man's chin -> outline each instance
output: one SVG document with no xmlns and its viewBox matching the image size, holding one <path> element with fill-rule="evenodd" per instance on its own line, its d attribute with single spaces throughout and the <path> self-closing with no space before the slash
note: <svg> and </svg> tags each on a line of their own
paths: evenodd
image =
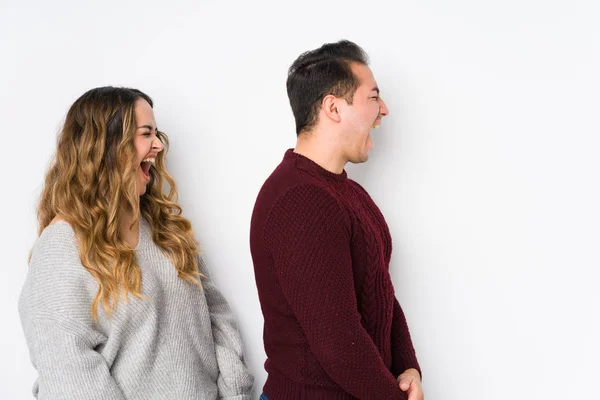
<svg viewBox="0 0 600 400">
<path fill-rule="evenodd" d="M 369 153 L 363 153 L 365 154 L 358 155 L 349 160 L 350 163 L 355 164 L 359 164 L 367 162 L 369 157 L 368 154 Z"/>
</svg>

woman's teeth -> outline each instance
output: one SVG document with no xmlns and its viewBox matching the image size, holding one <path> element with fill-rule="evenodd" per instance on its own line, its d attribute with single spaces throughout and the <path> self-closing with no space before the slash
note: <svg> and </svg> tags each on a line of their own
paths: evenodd
<svg viewBox="0 0 600 400">
<path fill-rule="evenodd" d="M 142 161 L 140 165 L 142 172 L 148 180 L 149 176 L 149 172 L 151 167 L 155 162 L 155 158 L 153 157 L 148 157 L 143 160 Z"/>
</svg>

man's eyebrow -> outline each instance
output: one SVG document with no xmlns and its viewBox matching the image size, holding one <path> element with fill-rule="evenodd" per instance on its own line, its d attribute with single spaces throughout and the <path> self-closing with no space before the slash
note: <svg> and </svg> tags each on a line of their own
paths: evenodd
<svg viewBox="0 0 600 400">
<path fill-rule="evenodd" d="M 372 91 L 376 91 L 378 95 L 380 92 L 380 91 L 378 87 L 377 86 L 373 88 Z"/>
</svg>

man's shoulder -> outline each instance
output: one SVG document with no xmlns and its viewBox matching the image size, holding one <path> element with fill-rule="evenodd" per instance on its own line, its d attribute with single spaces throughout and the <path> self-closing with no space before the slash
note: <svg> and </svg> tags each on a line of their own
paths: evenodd
<svg viewBox="0 0 600 400">
<path fill-rule="evenodd" d="M 315 188 L 315 190 L 327 190 L 327 186 L 325 183 L 311 175 L 306 173 L 298 168 L 293 162 L 284 162 L 280 163 L 265 181 L 262 186 L 257 197 L 257 202 L 265 202 L 269 204 L 273 204 L 283 195 L 291 190 L 297 190 L 298 187 Z"/>
</svg>

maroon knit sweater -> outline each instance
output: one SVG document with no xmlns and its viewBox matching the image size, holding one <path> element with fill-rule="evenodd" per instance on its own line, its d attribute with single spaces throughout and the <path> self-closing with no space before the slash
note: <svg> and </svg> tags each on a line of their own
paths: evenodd
<svg viewBox="0 0 600 400">
<path fill-rule="evenodd" d="M 268 359 L 264 366 L 269 375 L 262 391 L 271 400 L 319 399 L 407 399 L 406 393 L 400 390 L 396 378 L 409 367 L 420 370 L 403 312 L 395 296 L 388 269 L 392 250 L 391 238 L 383 215 L 364 189 L 345 175 L 330 173 L 307 158 L 288 150 L 281 163 L 263 185 L 256 202 L 251 223 L 250 243 L 258 292 L 264 317 L 264 343 Z"/>
</svg>

